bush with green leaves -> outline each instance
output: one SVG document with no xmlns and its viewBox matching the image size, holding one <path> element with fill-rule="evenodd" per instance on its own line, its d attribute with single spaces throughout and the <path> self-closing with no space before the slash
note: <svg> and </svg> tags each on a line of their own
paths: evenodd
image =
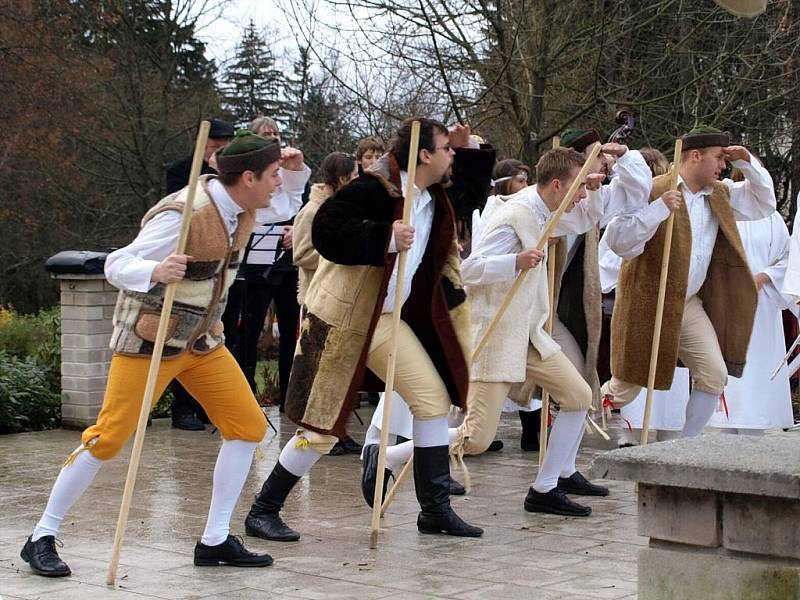
<svg viewBox="0 0 800 600">
<path fill-rule="evenodd" d="M 54 428 L 60 426 L 61 415 L 60 368 L 60 315 L 58 307 L 44 310 L 35 315 L 24 315 L 10 309 L 0 307 L 0 434 Z"/>
<path fill-rule="evenodd" d="M 59 427 L 61 419 L 61 399 L 59 387 L 59 373 L 30 356 L 21 358 L 0 350 L 0 434 L 49 429 Z"/>
</svg>

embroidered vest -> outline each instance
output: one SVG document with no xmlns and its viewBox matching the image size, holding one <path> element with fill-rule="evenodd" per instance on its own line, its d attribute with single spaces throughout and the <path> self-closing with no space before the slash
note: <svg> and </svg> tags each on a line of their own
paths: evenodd
<svg viewBox="0 0 800 600">
<path fill-rule="evenodd" d="M 243 249 L 252 231 L 255 218 L 254 211 L 245 211 L 239 215 L 238 225 L 231 244 L 227 227 L 208 191 L 207 184 L 215 176 L 201 176 L 195 199 L 185 253 L 194 258 L 187 263 L 186 277 L 177 284 L 175 297 L 171 312 L 163 354 L 164 359 L 173 358 L 188 350 L 197 354 L 208 353 L 225 342 L 221 318 L 227 299 L 227 290 L 235 279 Z M 166 285 L 159 282 L 147 292 L 121 290 L 115 308 L 110 346 L 114 353 L 131 356 L 151 356 L 157 331 Z M 157 214 L 169 210 L 182 211 L 188 192 L 188 187 L 164 198 L 147 212 L 142 220 L 142 227 Z"/>
</svg>

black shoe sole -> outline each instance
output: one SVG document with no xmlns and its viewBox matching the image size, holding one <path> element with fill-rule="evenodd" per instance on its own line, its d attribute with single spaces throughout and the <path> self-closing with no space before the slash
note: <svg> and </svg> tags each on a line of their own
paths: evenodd
<svg viewBox="0 0 800 600">
<path fill-rule="evenodd" d="M 583 511 L 579 511 L 563 508 L 558 508 L 548 505 L 541 505 L 525 501 L 524 507 L 527 512 L 534 512 L 552 514 L 564 516 L 587 517 L 591 515 L 591 508 L 587 507 L 589 512 Z"/>
<path fill-rule="evenodd" d="M 566 488 L 562 486 L 559 486 L 562 491 L 566 494 L 583 496 L 592 497 L 606 497 L 610 495 L 608 491 L 599 492 L 595 492 L 586 490 L 578 490 Z"/>
<path fill-rule="evenodd" d="M 438 528 L 418 527 L 418 533 L 432 535 L 447 535 L 457 537 L 464 537 L 477 538 L 483 536 L 483 532 L 481 529 L 480 533 L 475 533 L 460 531 L 446 530 Z"/>
<path fill-rule="evenodd" d="M 295 536 L 275 537 L 267 536 L 258 531 L 251 528 L 245 526 L 245 532 L 247 536 L 254 537 L 270 541 L 283 542 L 292 542 L 299 541 L 300 537 L 300 533 Z"/>
<path fill-rule="evenodd" d="M 273 565 L 273 560 L 270 558 L 268 562 L 265 561 L 260 564 L 249 562 L 227 561 L 220 559 L 200 559 L 194 558 L 194 566 L 201 567 L 229 566 L 236 567 L 267 567 Z"/>
<path fill-rule="evenodd" d="M 524 444 L 520 444 L 522 445 L 520 447 L 522 451 L 527 452 L 538 452 L 540 451 L 540 447 L 538 444 L 534 445 Z"/>
<path fill-rule="evenodd" d="M 71 575 L 71 570 L 68 568 L 66 572 L 48 571 L 44 571 L 37 568 L 30 564 L 30 556 L 24 550 L 20 552 L 20 557 L 28 564 L 30 568 L 35 574 L 45 577 L 55 578 L 60 577 L 66 577 Z"/>
</svg>

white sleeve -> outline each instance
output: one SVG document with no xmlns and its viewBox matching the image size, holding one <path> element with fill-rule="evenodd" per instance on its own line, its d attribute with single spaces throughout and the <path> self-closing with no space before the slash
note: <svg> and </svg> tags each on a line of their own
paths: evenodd
<svg viewBox="0 0 800 600">
<path fill-rule="evenodd" d="M 559 220 L 549 237 L 558 237 L 570 234 L 581 234 L 596 226 L 602 217 L 603 213 L 603 197 L 600 190 L 587 191 L 587 197 L 576 205 L 570 212 L 565 212 Z"/>
<path fill-rule="evenodd" d="M 616 254 L 624 259 L 631 259 L 641 254 L 646 244 L 656 232 L 660 224 L 669 217 L 670 211 L 664 203 L 661 197 L 636 213 L 621 215 L 611 221 L 605 231 L 605 237 L 609 248 Z"/>
<path fill-rule="evenodd" d="M 109 254 L 105 263 L 105 275 L 109 282 L 117 288 L 140 292 L 148 292 L 155 283 L 151 280 L 153 270 L 159 263 L 176 250 L 181 222 L 181 212 L 169 210 L 155 215 L 141 230 L 135 239 L 128 245 Z"/>
<path fill-rule="evenodd" d="M 757 220 L 768 216 L 775 211 L 776 203 L 773 182 L 769 173 L 761 164 L 756 157 L 751 155 L 750 161 L 738 160 L 732 161 L 732 166 L 739 169 L 745 177 L 745 181 L 735 182 L 729 179 L 723 180 L 723 184 L 730 190 L 730 201 L 736 220 Z"/>
<path fill-rule="evenodd" d="M 461 278 L 464 284 L 471 285 L 482 285 L 511 280 L 516 277 L 516 254 L 521 247 L 519 239 L 513 229 L 508 226 L 503 226 L 492 231 L 482 238 L 468 258 L 463 261 L 460 268 Z"/>
<path fill-rule="evenodd" d="M 286 221 L 295 216 L 302 206 L 302 197 L 311 174 L 311 169 L 306 164 L 301 172 L 281 168 L 279 172 L 283 183 L 273 192 L 270 206 L 256 210 L 256 223 L 260 224 L 275 223 Z"/>
<path fill-rule="evenodd" d="M 794 298 L 795 301 L 800 301 L 800 211 L 797 211 L 789 244 L 789 252 L 787 266 L 781 291 L 782 293 Z"/>
<path fill-rule="evenodd" d="M 600 220 L 600 227 L 604 229 L 614 217 L 639 211 L 647 205 L 652 187 L 652 174 L 646 162 L 638 150 L 629 150 L 618 159 L 615 166 L 615 173 L 609 184 L 600 188 L 603 196 L 603 214 Z"/>
<path fill-rule="evenodd" d="M 769 278 L 769 282 L 761 289 L 782 308 L 789 308 L 791 304 L 791 299 L 784 296 L 780 293 L 786 275 L 788 260 L 790 240 L 788 230 L 780 214 L 775 211 L 770 218 L 771 243 L 768 252 L 768 265 L 762 270 Z"/>
</svg>

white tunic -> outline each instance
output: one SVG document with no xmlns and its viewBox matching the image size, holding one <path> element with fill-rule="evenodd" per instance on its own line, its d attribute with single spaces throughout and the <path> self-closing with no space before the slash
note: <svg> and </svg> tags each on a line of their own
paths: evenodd
<svg viewBox="0 0 800 600">
<path fill-rule="evenodd" d="M 776 212 L 767 218 L 755 221 L 737 223 L 750 266 L 753 274 L 764 273 L 771 279 L 760 289 L 753 331 L 742 378 L 729 377 L 725 393 L 728 410 L 728 417 L 721 409 L 716 412 L 709 423 L 712 427 L 755 429 L 783 428 L 793 426 L 790 388 L 787 367 L 783 367 L 773 381 L 770 376 L 785 354 L 785 346 L 781 310 L 793 307 L 791 300 L 779 292 L 783 285 L 787 266 L 789 250 L 789 234 L 782 217 Z"/>
<path fill-rule="evenodd" d="M 791 296 L 795 302 L 800 302 L 800 225 L 800 210 L 798 210 L 795 217 L 791 236 L 787 270 L 781 290 L 784 294 Z M 800 207 L 800 193 L 798 193 L 798 204 Z"/>
</svg>

